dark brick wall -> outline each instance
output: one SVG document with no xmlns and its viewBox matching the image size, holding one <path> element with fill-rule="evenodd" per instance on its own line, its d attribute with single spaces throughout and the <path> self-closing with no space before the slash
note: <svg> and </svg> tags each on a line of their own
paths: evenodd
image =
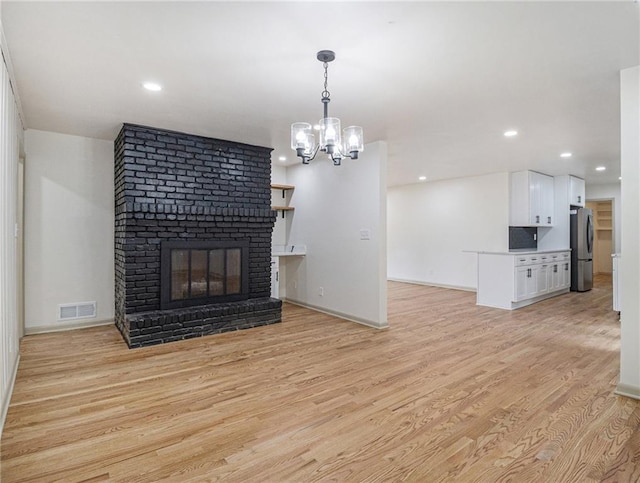
<svg viewBox="0 0 640 483">
<path fill-rule="evenodd" d="M 275 215 L 270 208 L 270 149 L 140 126 L 125 123 L 115 142 L 115 302 L 116 324 L 130 347 L 190 337 L 247 326 L 261 325 L 260 320 L 238 316 L 238 323 L 229 322 L 227 313 L 224 327 L 217 323 L 201 324 L 189 319 L 194 328 L 191 332 L 184 327 L 176 327 L 177 333 L 171 333 L 159 323 L 149 328 L 144 313 L 155 312 L 152 318 L 160 320 L 157 314 L 160 308 L 160 245 L 162 241 L 193 240 L 222 241 L 249 240 L 249 298 L 258 300 L 257 307 L 270 297 L 270 273 L 271 239 Z M 279 321 L 280 303 L 276 300 L 277 311 L 264 316 L 265 320 Z M 144 333 L 133 321 L 145 320 Z M 251 303 L 241 302 L 242 311 L 246 312 Z M 197 313 L 197 307 L 183 311 Z M 132 314 L 142 314 L 134 319 Z"/>
</svg>

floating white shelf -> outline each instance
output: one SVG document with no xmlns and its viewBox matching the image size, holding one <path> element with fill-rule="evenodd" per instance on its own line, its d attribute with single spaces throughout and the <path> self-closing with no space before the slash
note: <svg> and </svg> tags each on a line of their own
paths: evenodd
<svg viewBox="0 0 640 483">
<path fill-rule="evenodd" d="M 272 256 L 276 257 L 293 256 L 306 256 L 306 245 L 273 245 L 272 250 Z"/>
</svg>

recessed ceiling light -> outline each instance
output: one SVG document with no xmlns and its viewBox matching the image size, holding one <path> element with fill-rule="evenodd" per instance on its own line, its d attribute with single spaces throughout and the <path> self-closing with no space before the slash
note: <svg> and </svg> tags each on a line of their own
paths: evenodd
<svg viewBox="0 0 640 483">
<path fill-rule="evenodd" d="M 572 154 L 571 152 L 564 152 L 560 154 L 560 157 L 565 158 L 569 158 L 573 155 Z"/>
<path fill-rule="evenodd" d="M 606 167 L 602 166 L 598 166 L 600 167 L 596 167 L 595 170 L 598 171 L 605 171 L 606 169 Z"/>
<path fill-rule="evenodd" d="M 143 82 L 143 87 L 148 90 L 151 91 L 155 92 L 160 91 L 162 90 L 162 86 L 156 83 L 152 82 L 145 82 L 144 84 Z"/>
<path fill-rule="evenodd" d="M 505 137 L 513 137 L 517 135 L 519 133 L 515 130 L 507 130 L 509 131 L 505 131 L 504 134 Z"/>
<path fill-rule="evenodd" d="M 424 181 L 428 178 L 425 176 L 419 176 L 419 181 Z"/>
<path fill-rule="evenodd" d="M 278 160 L 282 162 L 286 161 L 286 157 L 284 156 L 279 156 Z"/>
</svg>

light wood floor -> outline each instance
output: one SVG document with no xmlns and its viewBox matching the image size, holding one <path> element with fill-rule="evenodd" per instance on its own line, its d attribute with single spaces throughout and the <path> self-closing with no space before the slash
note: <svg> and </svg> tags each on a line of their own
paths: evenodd
<svg viewBox="0 0 640 483">
<path fill-rule="evenodd" d="M 372 329 L 286 304 L 282 324 L 143 349 L 128 350 L 113 326 L 26 337 L 22 343 L 22 359 L 2 441 L 2 481 L 216 481 L 382 481 L 577 482 L 598 481 L 635 482 L 640 480 L 640 402 L 613 395 L 619 371 L 619 322 L 611 307 L 610 279 L 600 277 L 593 291 L 582 294 L 573 293 L 513 312 L 475 306 L 474 293 L 390 282 L 389 330 Z"/>
</svg>

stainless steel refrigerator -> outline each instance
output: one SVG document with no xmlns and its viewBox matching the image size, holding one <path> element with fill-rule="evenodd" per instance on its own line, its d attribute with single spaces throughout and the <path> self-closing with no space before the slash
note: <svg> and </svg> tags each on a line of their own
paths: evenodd
<svg viewBox="0 0 640 483">
<path fill-rule="evenodd" d="M 592 210 L 587 208 L 579 208 L 570 210 L 570 236 L 571 258 L 571 291 L 585 292 L 591 289 L 593 281 L 593 241 L 594 237 L 593 218 Z"/>
</svg>

